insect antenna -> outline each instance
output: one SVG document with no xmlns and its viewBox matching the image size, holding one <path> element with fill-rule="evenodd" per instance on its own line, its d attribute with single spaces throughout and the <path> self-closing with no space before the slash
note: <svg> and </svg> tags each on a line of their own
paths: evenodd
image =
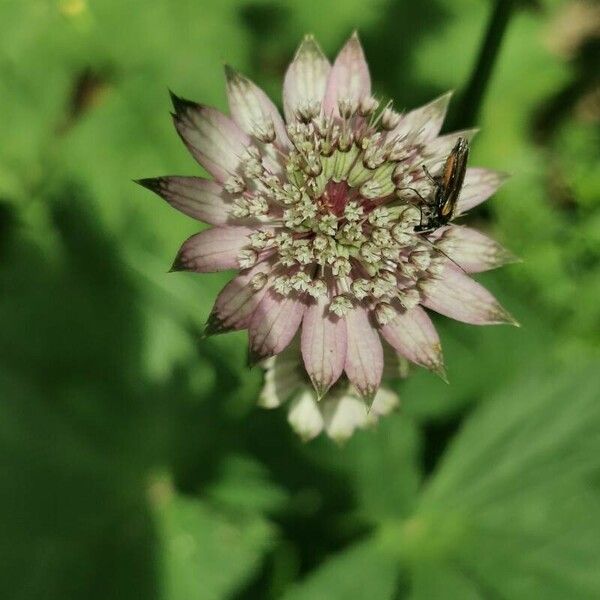
<svg viewBox="0 0 600 600">
<path fill-rule="evenodd" d="M 433 183 L 436 185 L 439 185 L 439 181 L 433 176 L 425 165 L 422 165 L 422 168 L 426 175 L 431 181 Z"/>
</svg>

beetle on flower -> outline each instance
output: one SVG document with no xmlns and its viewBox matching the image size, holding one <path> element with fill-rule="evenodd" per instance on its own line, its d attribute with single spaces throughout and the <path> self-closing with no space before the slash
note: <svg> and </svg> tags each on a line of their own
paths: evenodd
<svg viewBox="0 0 600 600">
<path fill-rule="evenodd" d="M 205 329 L 208 334 L 248 328 L 251 355 L 255 361 L 276 356 L 287 348 L 298 332 L 301 358 L 318 402 L 341 378 L 369 405 L 380 387 L 384 366 L 384 344 L 397 354 L 443 376 L 444 367 L 438 334 L 423 307 L 470 324 L 515 323 L 490 293 L 467 274 L 489 270 L 513 260 L 511 255 L 494 241 L 472 229 L 450 223 L 423 231 L 421 201 L 435 195 L 435 179 L 459 138 L 468 141 L 476 131 L 467 130 L 439 136 L 450 97 L 449 92 L 426 105 L 403 114 L 373 97 L 369 70 L 357 34 L 352 35 L 331 66 L 312 36 L 305 37 L 286 73 L 283 88 L 284 119 L 264 92 L 248 79 L 227 66 L 226 79 L 231 118 L 215 109 L 173 96 L 175 127 L 188 149 L 213 179 L 173 176 L 140 180 L 181 212 L 213 226 L 187 239 L 174 260 L 173 270 L 207 272 L 238 268 L 239 274 L 220 292 Z M 504 174 L 481 168 L 468 168 L 452 217 L 457 217 L 489 198 L 504 181 Z"/>
</svg>

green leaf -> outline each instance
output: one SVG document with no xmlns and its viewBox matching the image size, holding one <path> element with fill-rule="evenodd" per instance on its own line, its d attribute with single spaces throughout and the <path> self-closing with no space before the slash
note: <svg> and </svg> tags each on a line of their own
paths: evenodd
<svg viewBox="0 0 600 600">
<path fill-rule="evenodd" d="M 283 600 L 363 600 L 367 598 L 371 600 L 392 600 L 398 578 L 398 567 L 396 563 L 389 555 L 382 553 L 374 540 L 370 540 L 355 544 L 348 549 L 335 555 L 324 563 L 319 569 L 309 575 L 300 583 L 283 596 Z"/>
<path fill-rule="evenodd" d="M 263 519 L 255 515 L 222 512 L 202 501 L 180 496 L 172 496 L 169 487 L 159 480 L 154 486 L 154 496 L 157 506 L 157 526 L 161 542 L 160 561 L 164 600 L 219 600 L 226 597 L 244 584 L 260 565 L 263 556 L 271 546 L 275 529 Z"/>
<path fill-rule="evenodd" d="M 472 589 L 464 597 L 478 593 L 480 598 L 591 598 L 600 596 L 600 573 L 596 567 L 600 549 L 600 507 L 597 477 L 600 467 L 600 403 L 598 397 L 600 378 L 596 369 L 591 368 L 552 378 L 543 372 L 532 374 L 479 408 L 460 433 L 422 497 L 415 515 L 401 527 L 396 549 L 403 558 L 415 566 L 415 598 L 449 598 L 442 589 L 434 594 L 434 587 L 422 581 L 421 570 L 426 567 L 431 579 L 442 571 L 456 589 Z"/>
<path fill-rule="evenodd" d="M 425 563 L 415 565 L 412 578 L 412 593 L 410 597 L 416 599 L 425 598 L 434 600 L 438 598 L 446 600 L 483 600 L 487 597 L 481 594 L 481 590 L 476 583 L 469 579 L 467 575 L 452 567 L 442 564 L 433 565 Z M 490 598 L 494 596 L 486 596 Z"/>
<path fill-rule="evenodd" d="M 226 458 L 221 466 L 221 470 L 217 482 L 207 490 L 207 497 L 219 506 L 226 506 L 231 509 L 240 512 L 260 512 L 273 511 L 282 507 L 287 499 L 285 492 L 270 481 L 265 467 L 260 463 L 248 457 L 239 455 L 231 455 Z"/>
</svg>

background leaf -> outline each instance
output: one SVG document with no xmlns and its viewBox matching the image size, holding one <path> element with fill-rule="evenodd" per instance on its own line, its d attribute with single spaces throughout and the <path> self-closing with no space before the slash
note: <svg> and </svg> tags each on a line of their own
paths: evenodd
<svg viewBox="0 0 600 600">
<path fill-rule="evenodd" d="M 189 598 L 205 599 L 209 600 L 225 597 L 237 588 L 259 566 L 261 556 L 268 547 L 274 533 L 270 525 L 260 516 L 225 514 L 197 500 L 174 497 L 163 499 L 159 497 L 170 492 L 160 489 L 164 482 L 156 481 L 152 493 L 157 497 L 158 509 L 158 529 L 162 546 L 160 561 L 165 598 L 175 600 Z"/>
<path fill-rule="evenodd" d="M 379 553 L 377 548 L 374 544 L 367 542 L 358 544 L 343 552 L 330 558 L 318 571 L 284 596 L 285 600 L 331 599 L 331 600 L 372 598 L 374 600 L 383 600 L 393 597 L 397 576 L 397 564 L 388 557 Z"/>
<path fill-rule="evenodd" d="M 596 369 L 590 367 L 550 379 L 544 372 L 531 375 L 481 407 L 468 421 L 424 492 L 411 527 L 423 527 L 419 539 L 413 540 L 415 552 L 427 551 L 420 548 L 438 544 L 442 550 L 434 557 L 429 579 L 439 568 L 458 590 L 466 578 L 479 597 L 542 598 L 589 598 L 600 593 L 600 580 L 593 566 L 597 558 L 600 527 L 600 506 L 598 495 L 600 406 L 597 399 L 600 382 Z M 418 572 L 415 595 L 423 598 L 446 597 L 442 589 L 436 594 Z"/>
</svg>

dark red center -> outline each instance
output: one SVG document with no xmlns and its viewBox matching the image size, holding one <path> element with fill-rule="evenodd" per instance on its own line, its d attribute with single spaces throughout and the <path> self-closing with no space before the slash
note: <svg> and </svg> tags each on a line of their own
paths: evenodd
<svg viewBox="0 0 600 600">
<path fill-rule="evenodd" d="M 322 204 L 332 213 L 338 217 L 344 216 L 345 207 L 349 199 L 350 186 L 345 181 L 339 182 L 329 181 L 326 185 L 325 190 L 321 198 Z"/>
</svg>

